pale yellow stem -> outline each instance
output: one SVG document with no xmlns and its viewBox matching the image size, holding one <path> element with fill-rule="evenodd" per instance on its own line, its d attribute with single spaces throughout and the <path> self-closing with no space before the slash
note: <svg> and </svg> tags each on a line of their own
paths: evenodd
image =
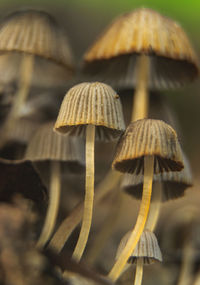
<svg viewBox="0 0 200 285">
<path fill-rule="evenodd" d="M 183 250 L 183 254 L 182 261 L 179 278 L 177 284 L 180 285 L 190 285 L 193 277 L 192 272 L 194 256 L 194 249 L 192 245 L 192 242 L 187 240 L 185 243 Z"/>
<path fill-rule="evenodd" d="M 73 231 L 81 221 L 82 219 L 84 204 L 85 203 L 81 202 L 73 209 L 69 216 L 65 218 L 54 235 L 49 244 L 48 247 L 53 249 L 56 253 L 59 253 L 62 249 Z M 94 205 L 101 201 L 114 187 L 118 184 L 121 178 L 122 174 L 118 172 L 111 170 L 110 170 L 107 175 L 104 179 L 97 187 L 95 190 L 94 203 Z"/>
<path fill-rule="evenodd" d="M 152 196 L 148 217 L 145 227 L 145 229 L 151 230 L 149 231 L 153 232 L 156 226 L 160 212 L 161 206 L 162 188 L 162 182 L 156 182 L 153 187 Z"/>
<path fill-rule="evenodd" d="M 126 264 L 128 259 L 131 255 L 135 248 L 139 240 L 144 229 L 148 214 L 150 205 L 152 188 L 152 184 L 154 167 L 154 156 L 146 156 L 144 159 L 144 176 L 143 189 L 142 200 L 140 206 L 139 213 L 136 222 L 135 226 L 125 247 L 110 272 L 108 276 L 113 282 L 117 280 L 123 270 L 123 269 Z"/>
<path fill-rule="evenodd" d="M 143 272 L 143 258 L 138 258 L 137 260 L 136 269 L 135 278 L 134 285 L 140 285 L 142 284 Z"/>
<path fill-rule="evenodd" d="M 23 56 L 21 65 L 20 70 L 19 85 L 17 93 L 14 96 L 14 101 L 5 123 L 1 131 L 1 135 L 2 139 L 0 145 L 1 146 L 2 146 L 6 143 L 7 135 L 11 130 L 15 122 L 15 121 L 19 116 L 21 107 L 22 107 L 26 100 L 27 99 L 30 88 L 34 64 L 34 56 L 29 54 L 24 54 Z"/>
<path fill-rule="evenodd" d="M 105 220 L 104 224 L 102 225 L 101 230 L 96 233 L 96 237 L 94 238 L 94 242 L 88 252 L 87 257 L 87 262 L 90 264 L 94 264 L 101 252 L 109 238 L 112 234 L 118 222 L 118 217 L 119 217 L 121 213 L 122 195 L 121 191 L 118 191 L 118 193 L 113 193 L 115 194 L 115 198 L 112 202 L 111 207 L 109 207 L 109 213 Z"/>
<path fill-rule="evenodd" d="M 149 57 L 146 55 L 139 55 L 137 59 L 136 70 L 137 68 L 137 80 L 133 103 L 132 113 L 132 117 L 131 121 L 133 122 L 140 119 L 146 118 L 148 115 L 148 85 L 150 64 Z"/>
<path fill-rule="evenodd" d="M 38 247 L 36 248 L 43 248 L 51 236 L 54 229 L 58 212 L 60 197 L 61 188 L 60 167 L 60 162 L 55 161 L 51 161 L 51 174 L 50 189 L 49 204 L 43 228 L 36 246 Z"/>
<path fill-rule="evenodd" d="M 92 221 L 93 208 L 94 192 L 94 157 L 95 135 L 95 126 L 93 125 L 87 125 L 86 130 L 86 172 L 85 193 L 85 197 L 84 208 L 83 219 L 81 229 L 77 243 L 74 251 L 72 257 L 73 258 L 78 262 L 81 258 L 85 249 L 87 243 L 90 230 Z"/>
</svg>

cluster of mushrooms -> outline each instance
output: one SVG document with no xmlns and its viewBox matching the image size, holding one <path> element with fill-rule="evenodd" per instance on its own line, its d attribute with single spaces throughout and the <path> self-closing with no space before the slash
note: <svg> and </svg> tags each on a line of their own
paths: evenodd
<svg viewBox="0 0 200 285">
<path fill-rule="evenodd" d="M 59 256 L 71 235 L 81 222 L 81 228 L 70 260 L 78 264 L 86 251 L 90 233 L 95 206 L 114 190 L 119 188 L 137 199 L 141 200 L 139 211 L 135 224 L 121 239 L 112 268 L 105 279 L 93 280 L 89 282 L 109 284 L 117 282 L 131 264 L 136 264 L 135 285 L 142 285 L 143 265 L 162 261 L 162 254 L 154 231 L 158 220 L 162 202 L 184 196 L 186 189 L 192 185 L 190 166 L 181 148 L 175 129 L 168 122 L 167 115 L 163 110 L 161 118 L 152 118 L 150 112 L 153 102 L 154 91 L 162 102 L 162 90 L 175 89 L 197 78 L 199 70 L 197 57 L 183 29 L 175 22 L 150 9 L 142 8 L 117 17 L 86 52 L 80 70 L 76 72 L 71 49 L 65 33 L 48 13 L 36 10 L 20 10 L 9 15 L 0 23 L 0 80 L 1 90 L 0 107 L 2 111 L 1 118 L 0 140 L 1 166 L 2 170 L 8 181 L 1 187 L 0 196 L 2 202 L 11 201 L 16 194 L 32 201 L 31 209 L 37 212 L 40 222 L 39 231 L 35 231 L 34 247 L 38 252 L 49 251 Z M 101 183 L 95 184 L 95 141 L 112 142 L 115 149 L 114 159 Z M 75 206 L 61 222 L 59 217 L 62 190 L 67 191 L 70 177 L 85 189 L 84 201 Z M 133 97 L 131 117 L 121 103 L 120 97 L 124 90 L 128 90 L 129 96 Z M 61 268 L 63 281 L 79 283 L 67 267 Z M 103 230 L 105 237 L 96 243 L 96 256 L 109 238 Z M 15 285 L 9 279 L 5 273 L 4 284 Z M 12 180 L 15 174 L 15 181 L 22 180 L 20 186 Z M 35 174 L 34 180 L 28 176 L 31 171 Z M 112 221 L 109 220 L 108 228 L 112 229 Z M 3 193 L 12 188 L 11 194 Z M 126 126 L 123 115 L 123 107 L 126 120 Z M 101 151 L 103 156 L 104 148 L 103 144 Z M 41 204 L 46 205 L 41 210 Z M 0 256 L 0 268 L 2 263 Z M 21 285 L 26 283 L 15 283 Z"/>
</svg>

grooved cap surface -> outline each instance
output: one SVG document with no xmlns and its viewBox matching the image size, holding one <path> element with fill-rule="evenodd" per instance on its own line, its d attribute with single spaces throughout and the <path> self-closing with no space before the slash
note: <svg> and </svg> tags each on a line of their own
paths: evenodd
<svg viewBox="0 0 200 285">
<path fill-rule="evenodd" d="M 33 162 L 54 161 L 61 161 L 67 164 L 72 166 L 72 168 L 76 168 L 84 170 L 84 146 L 83 142 L 79 138 L 73 137 L 66 135 L 64 136 L 53 131 L 53 123 L 48 123 L 41 126 L 35 134 L 29 144 L 26 151 L 25 155 L 25 159 Z"/>
<path fill-rule="evenodd" d="M 23 52 L 28 53 L 46 58 L 63 65 L 66 67 L 71 69 L 73 66 L 73 61 L 71 52 L 68 41 L 64 32 L 58 25 L 52 16 L 45 12 L 29 9 L 31 10 L 24 10 L 15 12 L 6 17 L 0 26 L 0 52 Z"/>
<path fill-rule="evenodd" d="M 199 72 L 199 63 L 196 55 L 189 41 L 187 36 L 181 27 L 175 22 L 150 9 L 141 8 L 129 13 L 123 15 L 114 20 L 97 41 L 91 47 L 86 53 L 84 58 L 85 62 L 83 71 L 89 75 L 94 80 L 100 80 L 108 83 L 116 88 L 131 87 L 135 86 L 136 70 L 136 55 L 143 53 L 150 55 L 150 76 L 148 84 L 148 88 L 155 89 L 172 88 L 181 86 L 197 77 Z"/>
<path fill-rule="evenodd" d="M 179 60 L 186 60 L 195 64 L 196 66 L 196 56 L 185 33 L 178 23 L 168 18 L 161 15 L 155 11 L 145 8 L 141 8 L 129 13 L 127 13 L 117 18 L 103 34 L 94 44 L 85 55 L 85 60 L 90 61 L 110 58 L 125 54 L 136 53 L 156 54 L 157 55 Z"/>
<path fill-rule="evenodd" d="M 102 140 L 109 140 L 114 139 L 119 136 L 123 132 L 125 128 L 121 104 L 119 96 L 116 93 L 111 87 L 105 84 L 98 82 L 94 82 L 92 83 L 82 83 L 75 86 L 70 89 L 63 100 L 55 126 L 56 130 L 62 133 L 67 133 L 77 135 L 85 135 L 86 125 L 90 124 L 96 126 L 96 138 Z"/>
<path fill-rule="evenodd" d="M 155 156 L 154 163 L 154 173 L 173 171 L 180 171 L 183 167 L 183 162 L 182 153 L 177 137 L 176 133 L 172 127 L 160 120 L 147 119 L 143 119 L 134 122 L 129 125 L 124 134 L 120 139 L 118 144 L 116 154 L 112 166 L 117 170 L 121 172 L 128 173 L 134 173 L 137 175 L 143 173 L 144 169 L 144 156 L 153 155 Z"/>
<path fill-rule="evenodd" d="M 134 251 L 130 257 L 129 256 L 128 263 L 129 263 L 133 264 L 137 262 L 137 258 L 143 258 L 143 263 L 146 264 L 151 264 L 157 261 L 158 262 L 162 262 L 162 256 L 158 242 L 156 237 L 154 233 L 148 230 L 144 230 L 140 238 L 139 242 L 138 242 Z M 129 239 L 131 232 L 128 232 L 122 239 L 120 243 L 117 251 L 116 258 L 117 259 L 126 245 Z"/>
</svg>

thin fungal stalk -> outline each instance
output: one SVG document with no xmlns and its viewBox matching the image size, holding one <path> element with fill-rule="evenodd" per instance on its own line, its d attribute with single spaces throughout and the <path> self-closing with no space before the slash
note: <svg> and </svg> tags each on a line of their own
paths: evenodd
<svg viewBox="0 0 200 285">
<path fill-rule="evenodd" d="M 160 212 L 161 207 L 162 189 L 162 182 L 156 182 L 153 188 L 151 201 L 150 208 L 147 221 L 145 227 L 147 229 L 153 232 L 156 226 Z"/>
<path fill-rule="evenodd" d="M 87 243 L 90 230 L 92 221 L 93 208 L 94 192 L 94 171 L 95 173 L 94 164 L 94 157 L 95 135 L 95 126 L 93 125 L 87 125 L 86 130 L 86 173 L 85 192 L 84 211 L 83 215 L 83 219 L 81 229 L 79 236 L 72 258 L 73 258 L 78 262 L 81 258 L 85 249 Z"/>
<path fill-rule="evenodd" d="M 148 88 L 149 68 L 150 63 L 149 61 L 149 57 L 146 55 L 139 55 L 137 59 L 137 77 L 136 90 L 134 94 L 133 106 L 132 111 L 132 117 L 131 121 L 133 122 L 140 119 L 146 118 L 148 114 Z"/>
<path fill-rule="evenodd" d="M 148 214 L 150 206 L 151 196 L 152 190 L 152 186 L 154 167 L 154 156 L 146 156 L 144 159 L 144 176 L 143 189 L 142 200 L 140 206 L 139 212 L 134 229 L 133 229 L 129 239 L 125 247 L 110 272 L 108 276 L 111 280 L 111 281 L 115 282 L 118 278 L 122 272 L 124 267 L 135 248 L 139 240 L 144 229 Z"/>
<path fill-rule="evenodd" d="M 13 126 L 15 121 L 18 117 L 20 113 L 21 108 L 25 102 L 28 96 L 29 91 L 32 78 L 33 69 L 34 65 L 34 56 L 29 54 L 24 54 L 23 57 L 20 69 L 20 74 L 18 91 L 17 92 L 14 96 L 14 101 L 10 111 L 8 115 L 8 117 L 5 123 L 1 132 L 2 136 L 3 135 L 4 139 L 1 140 L 1 146 L 2 146 L 6 143 L 6 139 L 7 135 L 10 131 L 10 130 Z"/>
<path fill-rule="evenodd" d="M 136 269 L 135 278 L 134 285 L 140 285 L 142 284 L 143 272 L 143 258 L 138 258 L 137 260 Z"/>
<path fill-rule="evenodd" d="M 80 202 L 72 211 L 69 216 L 66 217 L 61 224 L 49 243 L 48 247 L 53 249 L 56 253 L 60 253 L 66 242 L 75 228 L 76 228 L 81 221 L 82 219 L 84 207 L 84 203 Z M 102 182 L 98 185 L 96 189 L 95 188 L 94 205 L 95 205 L 101 201 L 105 196 L 111 192 L 119 182 L 121 178 L 122 174 L 121 173 L 116 171 L 110 170 Z"/>
<path fill-rule="evenodd" d="M 122 205 L 122 200 L 121 191 L 119 192 L 118 190 L 118 193 L 112 193 L 116 196 L 112 199 L 111 203 L 112 203 L 110 208 L 109 206 L 109 212 L 106 218 L 106 220 L 102 226 L 100 231 L 98 232 L 97 233 L 95 239 L 94 237 L 94 242 L 88 252 L 87 257 L 87 262 L 90 264 L 94 264 L 96 260 L 99 256 L 106 243 L 110 237 L 113 233 L 118 222 L 118 218 L 120 217 Z"/>
<path fill-rule="evenodd" d="M 51 164 L 51 173 L 50 190 L 49 203 L 45 220 L 43 228 L 37 243 L 37 248 L 43 248 L 47 242 L 50 238 L 54 229 L 58 212 L 59 205 L 60 199 L 61 186 L 60 167 L 60 162 L 56 161 L 52 161 Z"/>
</svg>

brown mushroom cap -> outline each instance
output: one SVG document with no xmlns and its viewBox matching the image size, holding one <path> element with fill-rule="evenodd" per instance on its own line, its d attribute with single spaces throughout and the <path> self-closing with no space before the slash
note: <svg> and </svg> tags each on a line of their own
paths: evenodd
<svg viewBox="0 0 200 285">
<path fill-rule="evenodd" d="M 123 117 L 122 109 L 119 96 L 116 93 L 111 87 L 105 84 L 99 82 L 95 82 L 91 83 L 86 82 L 77 85 L 71 88 L 67 93 L 62 103 L 58 117 L 54 129 L 62 133 L 68 133 L 72 135 L 85 135 L 86 126 L 90 124 L 96 126 L 96 138 L 100 140 L 111 140 L 117 138 L 124 131 L 125 127 Z"/>
<path fill-rule="evenodd" d="M 64 162 L 62 163 L 66 166 L 67 165 L 70 170 L 77 172 L 81 172 L 85 171 L 84 152 L 84 143 L 79 139 L 81 138 L 71 137 L 67 135 L 64 136 L 53 131 L 53 127 L 54 123 L 52 121 L 51 123 L 47 123 L 41 126 L 37 131 L 33 137 L 28 145 L 25 155 L 25 159 L 34 162 L 56 161 Z"/>
<path fill-rule="evenodd" d="M 90 75 L 95 80 L 101 80 L 109 83 L 113 86 L 120 87 L 132 87 L 135 85 L 136 71 L 136 60 L 138 54 L 146 54 L 150 56 L 150 69 L 149 88 L 153 89 L 175 87 L 185 84 L 185 82 L 190 81 L 197 77 L 199 71 L 199 67 L 197 57 L 183 29 L 175 22 L 152 10 L 143 8 L 123 15 L 114 20 L 108 28 L 86 53 L 84 57 L 85 62 L 84 71 Z"/>
<path fill-rule="evenodd" d="M 3 21 L 0 26 L 0 53 L 11 52 L 23 52 L 39 56 L 53 61 L 64 66 L 69 69 L 72 69 L 73 65 L 73 61 L 70 48 L 65 34 L 61 28 L 58 25 L 52 16 L 47 13 L 43 11 L 39 11 L 31 9 L 29 10 L 24 10 L 15 12 L 6 17 Z"/>
<path fill-rule="evenodd" d="M 142 258 L 144 264 L 151 264 L 155 262 L 162 262 L 162 256 L 158 243 L 157 239 L 154 233 L 148 230 L 144 230 L 136 247 L 134 251 L 128 260 L 128 263 L 135 264 L 138 258 Z M 117 251 L 116 258 L 117 259 L 126 245 L 130 236 L 131 232 L 128 232 L 122 239 L 120 243 Z"/>
<path fill-rule="evenodd" d="M 134 122 L 129 125 L 124 134 L 120 139 L 118 144 L 116 153 L 115 157 L 113 161 L 113 168 L 121 172 L 128 173 L 134 173 L 137 175 L 143 173 L 144 163 L 144 156 L 153 155 L 155 156 L 154 165 L 154 173 L 173 171 L 180 171 L 183 167 L 183 162 L 182 153 L 177 137 L 175 130 L 172 127 L 160 120 L 147 119 L 143 119 Z"/>
</svg>

